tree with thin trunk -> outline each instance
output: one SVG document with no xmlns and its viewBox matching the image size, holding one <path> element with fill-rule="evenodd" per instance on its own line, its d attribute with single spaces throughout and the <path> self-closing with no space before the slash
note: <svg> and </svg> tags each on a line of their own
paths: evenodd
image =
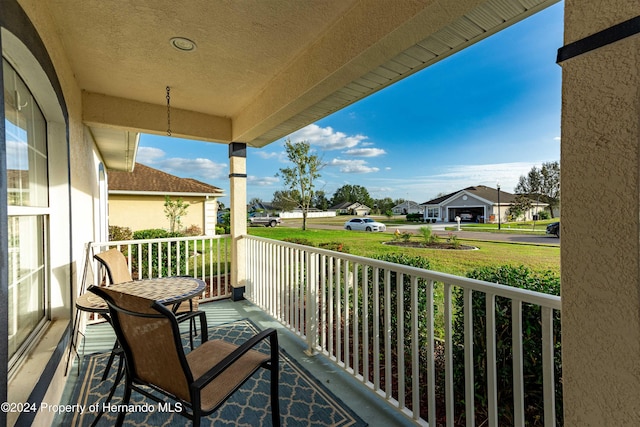
<svg viewBox="0 0 640 427">
<path fill-rule="evenodd" d="M 561 206 L 560 205 L 560 165 L 558 161 L 543 163 L 540 169 L 534 166 L 526 176 L 520 176 L 519 182 L 515 189 L 515 193 L 524 195 L 533 200 L 540 201 L 547 203 L 552 217 L 555 217 L 554 208 Z"/>
<path fill-rule="evenodd" d="M 169 231 L 172 233 L 180 230 L 182 224 L 181 221 L 182 217 L 186 215 L 187 210 L 189 206 L 189 203 L 185 202 L 180 198 L 174 201 L 173 202 L 169 196 L 165 196 L 165 200 L 164 207 L 165 215 L 169 220 Z"/>
<path fill-rule="evenodd" d="M 285 185 L 289 191 L 289 196 L 296 196 L 298 204 L 302 208 L 303 219 L 302 230 L 306 230 L 306 223 L 308 212 L 314 196 L 314 183 L 316 179 L 320 177 L 320 171 L 324 165 L 321 158 L 311 152 L 310 142 L 304 141 L 293 143 L 288 138 L 285 142 L 285 148 L 289 161 L 293 163 L 292 167 L 282 168 L 276 176 L 282 177 Z"/>
</svg>

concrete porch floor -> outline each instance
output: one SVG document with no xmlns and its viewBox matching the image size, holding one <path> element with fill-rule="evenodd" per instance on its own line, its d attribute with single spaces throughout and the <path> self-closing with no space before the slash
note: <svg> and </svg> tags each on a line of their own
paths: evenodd
<svg viewBox="0 0 640 427">
<path fill-rule="evenodd" d="M 291 356 L 295 359 L 321 383 L 341 400 L 370 426 L 406 426 L 415 425 L 410 420 L 396 412 L 377 395 L 357 381 L 353 379 L 332 364 L 325 356 L 317 354 L 312 356 L 307 355 L 304 351 L 306 347 L 302 340 L 256 306 L 245 300 L 234 302 L 230 300 L 222 300 L 213 302 L 201 303 L 199 308 L 207 313 L 208 327 L 227 323 L 243 319 L 249 319 L 262 329 L 272 327 L 278 330 L 279 345 Z M 88 326 L 87 337 L 84 343 L 80 343 L 79 353 L 87 354 L 110 351 L 116 338 L 110 325 L 106 323 Z M 77 380 L 77 369 L 74 362 L 74 367 L 70 367 L 68 382 Z M 67 391 L 72 389 L 68 385 L 60 403 L 73 403 L 68 401 L 70 397 Z"/>
</svg>

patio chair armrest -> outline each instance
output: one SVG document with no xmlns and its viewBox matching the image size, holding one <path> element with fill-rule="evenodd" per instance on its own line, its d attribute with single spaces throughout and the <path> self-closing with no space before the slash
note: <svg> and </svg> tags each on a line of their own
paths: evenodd
<svg viewBox="0 0 640 427">
<path fill-rule="evenodd" d="M 196 311 L 182 313 L 180 315 L 176 315 L 176 319 L 178 324 L 196 317 L 200 317 L 199 321 L 201 330 L 201 342 L 203 343 L 208 340 L 208 332 L 206 316 L 206 312 L 200 310 Z"/>
<path fill-rule="evenodd" d="M 192 387 L 196 389 L 201 389 L 227 369 L 242 356 L 266 338 L 269 338 L 270 342 L 271 357 L 270 359 L 271 363 L 277 363 L 279 357 L 278 353 L 279 349 L 278 345 L 277 332 L 274 328 L 269 328 L 256 334 L 244 343 L 204 374 L 194 381 Z"/>
</svg>

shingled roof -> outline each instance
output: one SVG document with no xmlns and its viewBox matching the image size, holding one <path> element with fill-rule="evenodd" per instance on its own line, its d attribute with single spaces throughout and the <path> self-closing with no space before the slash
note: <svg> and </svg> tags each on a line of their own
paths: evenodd
<svg viewBox="0 0 640 427">
<path fill-rule="evenodd" d="M 181 178 L 141 164 L 136 162 L 133 172 L 126 172 L 111 170 L 108 173 L 108 182 L 109 192 L 125 193 L 130 192 L 138 192 L 185 194 L 194 193 L 202 195 L 210 195 L 223 196 L 223 190 L 219 188 L 199 181 L 191 178 Z"/>
<path fill-rule="evenodd" d="M 485 200 L 497 203 L 497 189 L 481 185 L 476 186 L 471 186 L 428 201 L 421 204 L 422 205 L 437 205 L 459 193 L 465 191 Z M 514 202 L 516 197 L 514 194 L 501 190 L 500 193 L 500 200 L 501 204 L 508 204 Z"/>
</svg>

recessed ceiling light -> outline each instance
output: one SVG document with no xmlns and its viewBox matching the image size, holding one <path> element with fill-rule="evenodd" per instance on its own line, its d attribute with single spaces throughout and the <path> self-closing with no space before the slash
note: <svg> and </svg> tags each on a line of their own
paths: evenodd
<svg viewBox="0 0 640 427">
<path fill-rule="evenodd" d="M 174 37 L 169 40 L 171 45 L 178 50 L 187 52 L 196 50 L 196 44 L 192 40 L 182 37 Z"/>
</svg>

